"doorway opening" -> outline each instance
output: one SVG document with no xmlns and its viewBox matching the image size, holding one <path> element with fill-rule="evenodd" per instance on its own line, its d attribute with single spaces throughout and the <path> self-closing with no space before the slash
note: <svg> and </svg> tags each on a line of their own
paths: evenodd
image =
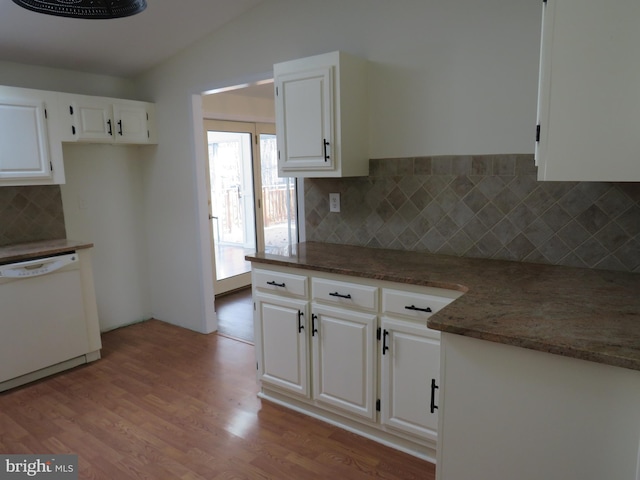
<svg viewBox="0 0 640 480">
<path fill-rule="evenodd" d="M 286 253 L 292 244 L 298 242 L 298 234 L 296 182 L 294 178 L 279 178 L 277 172 L 277 149 L 274 123 L 204 120 L 205 135 L 207 151 L 209 209 L 214 276 L 215 296 L 250 286 L 250 263 L 244 260 L 245 255 L 261 251 L 269 253 Z"/>
</svg>

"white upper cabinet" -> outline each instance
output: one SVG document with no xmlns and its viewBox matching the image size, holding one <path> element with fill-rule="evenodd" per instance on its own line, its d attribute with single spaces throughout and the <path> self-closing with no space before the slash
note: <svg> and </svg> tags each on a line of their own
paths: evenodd
<svg viewBox="0 0 640 480">
<path fill-rule="evenodd" d="M 538 108 L 539 140 L 536 145 L 536 157 L 540 180 L 577 181 L 640 181 L 640 3 L 636 0 L 618 0 L 612 3 L 593 0 L 549 0 L 544 2 Z"/>
<path fill-rule="evenodd" d="M 148 143 L 152 143 L 151 134 L 150 118 L 152 105 L 142 102 L 121 102 L 112 104 L 115 127 L 114 135 L 116 143 L 143 144 Z"/>
<path fill-rule="evenodd" d="M 103 143 L 138 144 L 145 144 L 156 143 L 154 132 L 154 105 L 149 103 L 136 101 L 70 94 L 60 94 L 63 129 L 63 141 Z"/>
<path fill-rule="evenodd" d="M 275 101 L 279 175 L 287 177 L 322 177 L 367 176 L 369 172 L 367 96 L 366 77 L 366 61 L 340 52 L 333 52 L 325 54 L 281 63 L 274 65 Z"/>
<path fill-rule="evenodd" d="M 58 126 L 54 120 L 57 107 L 57 99 L 55 93 L 44 91 L 1 86 L 0 91 L 0 186 L 19 185 L 36 185 L 64 183 L 64 170 L 61 145 L 57 132 Z"/>
<path fill-rule="evenodd" d="M 153 103 L 88 96 L 4 86 L 0 86 L 0 186 L 11 186 L 61 184 L 65 182 L 62 142 L 86 142 L 132 144 L 157 144 L 155 128 L 155 107 Z"/>
</svg>

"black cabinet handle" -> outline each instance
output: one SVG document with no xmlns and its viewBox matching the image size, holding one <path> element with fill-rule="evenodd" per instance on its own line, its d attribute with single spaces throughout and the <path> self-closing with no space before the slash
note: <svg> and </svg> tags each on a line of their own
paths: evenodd
<svg viewBox="0 0 640 480">
<path fill-rule="evenodd" d="M 347 299 L 351 299 L 352 298 L 350 294 L 346 294 L 346 295 L 338 293 L 339 292 L 332 292 L 334 293 L 329 293 L 330 296 L 338 297 Z"/>
<path fill-rule="evenodd" d="M 383 333 L 383 337 L 382 354 L 385 355 L 386 351 L 389 350 L 389 346 L 386 343 L 387 338 L 389 334 L 390 333 L 386 330 L 384 330 Z"/>
<path fill-rule="evenodd" d="M 435 403 L 435 390 L 439 388 L 436 384 L 436 380 L 432 378 L 431 385 L 431 392 L 430 413 L 433 414 L 438 407 Z"/>
<path fill-rule="evenodd" d="M 324 161 L 327 162 L 330 158 L 327 149 L 330 144 L 326 139 L 323 139 L 324 153 Z"/>
<path fill-rule="evenodd" d="M 113 135 L 112 130 L 112 123 L 110 118 L 107 122 L 108 128 L 108 133 L 111 137 Z"/>
<path fill-rule="evenodd" d="M 429 307 L 423 308 L 417 307 L 413 305 L 409 305 L 411 306 L 405 306 L 405 309 L 416 311 L 420 311 L 430 313 L 432 312 L 432 309 Z"/>
<path fill-rule="evenodd" d="M 298 313 L 298 328 L 299 334 L 304 329 L 304 325 L 302 323 L 301 318 L 304 314 L 303 312 L 299 310 Z"/>
<path fill-rule="evenodd" d="M 318 333 L 318 331 L 315 326 L 315 320 L 317 319 L 317 315 L 313 314 L 312 313 L 311 319 L 312 317 L 312 336 L 315 336 L 316 333 Z"/>
<path fill-rule="evenodd" d="M 267 281 L 266 283 L 269 285 L 280 287 L 285 287 L 285 283 L 278 283 L 274 281 Z"/>
<path fill-rule="evenodd" d="M 116 123 L 118 123 L 119 129 L 118 133 L 122 136 L 123 135 L 122 124 L 122 120 L 120 120 Z"/>
</svg>

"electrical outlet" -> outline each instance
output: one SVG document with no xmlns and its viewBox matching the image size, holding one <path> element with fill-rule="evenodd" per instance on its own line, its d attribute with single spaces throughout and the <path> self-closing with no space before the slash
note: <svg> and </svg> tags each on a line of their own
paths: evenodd
<svg viewBox="0 0 640 480">
<path fill-rule="evenodd" d="M 332 212 L 340 212 L 340 193 L 330 193 L 329 196 L 329 211 Z"/>
</svg>

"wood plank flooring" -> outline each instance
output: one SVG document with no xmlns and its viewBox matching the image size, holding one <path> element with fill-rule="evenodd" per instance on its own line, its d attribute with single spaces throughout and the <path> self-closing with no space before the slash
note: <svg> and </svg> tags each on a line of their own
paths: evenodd
<svg viewBox="0 0 640 480">
<path fill-rule="evenodd" d="M 218 332 L 224 335 L 243 340 L 253 344 L 254 340 L 253 311 L 253 301 L 251 287 L 215 297 L 215 306 L 218 322 Z"/>
<path fill-rule="evenodd" d="M 105 333 L 103 337 L 103 359 L 32 384 L 0 394 L 0 453 L 73 453 L 79 455 L 79 478 L 114 480 L 143 479 L 157 480 L 232 479 L 377 479 L 400 480 L 435 478 L 435 467 L 431 464 L 316 420 L 260 400 L 256 395 L 254 346 L 215 334 L 203 335 L 153 320 Z"/>
</svg>

